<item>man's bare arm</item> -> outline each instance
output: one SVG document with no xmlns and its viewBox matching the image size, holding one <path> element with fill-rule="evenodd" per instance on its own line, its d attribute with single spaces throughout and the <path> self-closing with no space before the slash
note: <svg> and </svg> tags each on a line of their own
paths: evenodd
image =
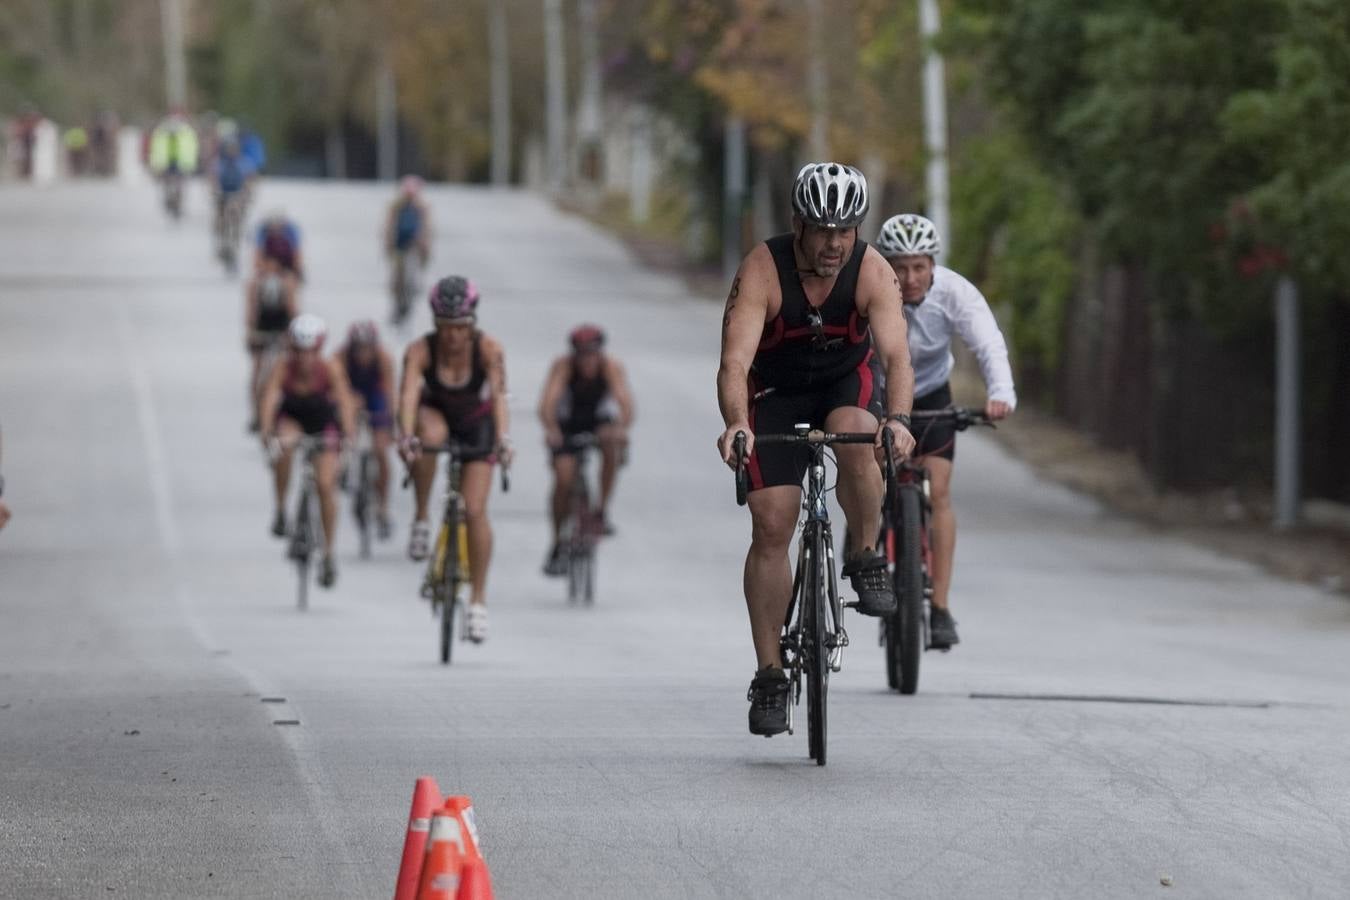
<svg viewBox="0 0 1350 900">
<path fill-rule="evenodd" d="M 565 385 L 566 365 L 565 359 L 556 359 L 551 366 L 541 395 L 537 413 L 539 421 L 544 427 L 546 431 L 554 431 L 558 429 L 557 410 Z"/>
<path fill-rule="evenodd" d="M 868 316 L 874 345 L 882 361 L 886 374 L 886 413 L 910 413 L 913 401 L 914 375 L 910 359 L 906 321 L 903 314 L 902 297 L 898 280 L 893 271 L 881 255 L 869 247 L 860 275 L 857 301 L 861 314 Z"/>
<path fill-rule="evenodd" d="M 734 280 L 725 305 L 721 337 L 721 359 L 717 379 L 719 407 L 727 427 L 746 424 L 749 416 L 748 375 L 763 333 L 769 301 L 770 280 L 764 271 L 765 265 L 769 266 L 768 276 L 773 274 L 766 246 L 760 245 L 744 260 Z"/>
<path fill-rule="evenodd" d="M 622 363 L 615 359 L 608 360 L 610 389 L 619 408 L 620 424 L 627 429 L 633 423 L 635 416 L 635 407 L 625 368 Z"/>
</svg>

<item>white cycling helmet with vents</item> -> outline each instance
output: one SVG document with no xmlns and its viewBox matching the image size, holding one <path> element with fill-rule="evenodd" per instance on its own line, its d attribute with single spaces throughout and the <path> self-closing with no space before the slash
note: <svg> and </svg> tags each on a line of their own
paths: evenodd
<svg viewBox="0 0 1350 900">
<path fill-rule="evenodd" d="M 884 222 L 873 245 L 886 258 L 923 255 L 936 256 L 941 252 L 941 239 L 933 222 L 922 216 L 915 214 L 902 214 L 891 217 Z"/>
<path fill-rule="evenodd" d="M 827 162 L 806 164 L 799 172 L 793 185 L 792 202 L 794 212 L 805 222 L 812 225 L 836 228 L 849 228 L 858 226 L 867 214 L 869 202 L 866 178 L 859 170 L 843 164 Z"/>
<path fill-rule="evenodd" d="M 298 316 L 290 323 L 289 334 L 292 346 L 300 350 L 316 350 L 322 347 L 326 334 L 326 323 L 318 316 L 311 313 L 306 313 Z"/>
</svg>

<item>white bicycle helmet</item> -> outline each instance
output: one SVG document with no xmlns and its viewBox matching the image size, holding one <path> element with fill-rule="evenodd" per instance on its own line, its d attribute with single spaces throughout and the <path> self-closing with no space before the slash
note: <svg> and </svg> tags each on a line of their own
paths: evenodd
<svg viewBox="0 0 1350 900">
<path fill-rule="evenodd" d="M 923 255 L 936 256 L 941 252 L 941 239 L 933 222 L 922 216 L 915 214 L 902 214 L 891 217 L 884 222 L 873 245 L 886 258 Z"/>
<path fill-rule="evenodd" d="M 293 347 L 300 350 L 317 350 L 321 348 L 326 336 L 326 325 L 322 319 L 313 313 L 305 313 L 296 317 L 289 326 L 289 336 Z"/>
<path fill-rule="evenodd" d="M 849 228 L 858 226 L 867 214 L 869 203 L 866 178 L 858 169 L 838 163 L 809 163 L 801 169 L 795 179 L 792 195 L 793 210 L 805 223 L 834 228 Z"/>
</svg>

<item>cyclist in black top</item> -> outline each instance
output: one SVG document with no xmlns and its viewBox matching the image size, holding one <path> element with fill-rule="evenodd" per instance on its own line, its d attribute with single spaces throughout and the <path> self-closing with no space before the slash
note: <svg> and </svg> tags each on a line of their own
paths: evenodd
<svg viewBox="0 0 1350 900">
<path fill-rule="evenodd" d="M 736 433 L 745 432 L 749 464 L 752 535 L 744 581 L 758 668 L 751 685 L 750 731 L 771 736 L 787 729 L 788 682 L 782 668 L 779 640 L 793 586 L 789 552 L 801 501 L 801 482 L 810 457 L 802 445 L 754 446 L 754 432 L 784 433 L 800 422 L 835 432 L 876 431 L 879 452 L 883 429 L 891 429 L 896 454 L 905 456 L 915 444 L 908 428 L 914 386 L 899 284 L 886 259 L 857 238 L 856 229 L 868 210 L 867 189 L 863 173 L 838 163 L 805 165 L 794 183 L 792 232 L 761 243 L 743 261 L 731 288 L 724 316 L 718 398 L 726 429 L 717 442 L 723 461 L 732 466 Z M 834 448 L 839 470 L 837 497 L 851 528 L 844 569 L 858 595 L 858 611 L 873 616 L 887 615 L 896 608 L 883 554 L 874 546 L 882 499 L 882 476 L 872 450 L 864 445 L 841 445 Z"/>
<path fill-rule="evenodd" d="M 573 353 L 554 360 L 545 384 L 538 411 L 552 455 L 554 485 L 551 504 L 553 543 L 543 571 L 549 575 L 565 575 L 567 570 L 559 549 L 559 534 L 566 516 L 569 493 L 577 470 L 576 451 L 568 446 L 567 439 L 580 434 L 594 434 L 598 439 L 602 458 L 600 481 L 600 513 L 604 534 L 612 534 L 613 530 L 608 517 L 609 504 L 628 439 L 628 430 L 633 421 L 634 407 L 624 367 L 616 358 L 604 352 L 605 334 L 598 326 L 582 325 L 572 331 L 569 338 Z"/>
<path fill-rule="evenodd" d="M 466 278 L 451 275 L 433 286 L 429 300 L 436 330 L 410 344 L 405 353 L 397 415 L 401 453 L 410 467 L 415 483 L 416 513 L 410 536 L 409 555 L 415 560 L 425 559 L 429 551 L 428 501 L 435 472 L 436 457 L 420 454 L 420 447 L 440 445 L 452 438 L 463 446 L 461 488 L 465 504 L 472 589 L 466 616 L 466 634 L 477 643 L 487 638 L 485 594 L 486 578 L 492 550 L 492 530 L 486 513 L 494 463 L 511 464 L 504 353 L 500 342 L 477 329 L 478 288 Z"/>
<path fill-rule="evenodd" d="M 245 327 L 247 348 L 251 358 L 249 386 L 250 407 L 254 410 L 249 430 L 256 431 L 259 426 L 254 386 L 258 384 L 263 353 L 269 343 L 285 341 L 290 322 L 299 314 L 296 278 L 273 259 L 265 259 L 249 282 L 246 291 Z"/>
</svg>

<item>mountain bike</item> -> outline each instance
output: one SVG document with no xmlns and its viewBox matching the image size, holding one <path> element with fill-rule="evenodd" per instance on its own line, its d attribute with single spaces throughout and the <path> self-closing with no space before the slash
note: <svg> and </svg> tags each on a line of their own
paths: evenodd
<svg viewBox="0 0 1350 900">
<path fill-rule="evenodd" d="M 825 457 L 826 447 L 838 444 L 873 444 L 876 438 L 875 433 L 831 433 L 798 424 L 793 434 L 756 435 L 757 445 L 784 444 L 806 444 L 812 453 L 802 500 L 803 517 L 792 593 L 780 641 L 783 665 L 789 681 L 788 734 L 794 733 L 794 706 L 799 705 L 804 682 L 807 702 L 808 752 L 820 767 L 827 763 L 827 699 L 829 674 L 841 670 L 843 649 L 850 643 L 842 619 L 844 605 L 838 589 L 831 524 L 828 514 Z M 739 432 L 735 439 L 737 503 L 745 505 L 748 495 L 746 436 Z M 883 431 L 886 454 L 890 455 L 890 431 Z"/>
<path fill-rule="evenodd" d="M 603 535 L 603 522 L 600 518 L 600 512 L 593 498 L 586 472 L 590 451 L 599 445 L 598 437 L 592 433 L 582 433 L 566 437 L 565 446 L 576 453 L 576 471 L 569 494 L 567 512 L 559 537 L 559 544 L 567 565 L 568 599 L 572 604 L 582 600 L 588 605 L 594 602 L 596 549 Z"/>
<path fill-rule="evenodd" d="M 892 567 L 892 581 L 897 603 L 896 613 L 882 620 L 880 627 L 880 642 L 884 649 L 887 679 L 890 687 L 906 695 L 915 693 L 918 685 L 921 654 L 930 649 L 928 620 L 932 598 L 930 524 L 931 507 L 929 474 L 921 456 L 896 463 L 886 456 L 887 501 L 884 506 L 882 532 L 878 546 L 885 547 Z M 994 426 L 982 411 L 959 407 L 944 410 L 916 411 L 911 414 L 916 437 L 921 437 L 923 426 L 949 420 L 959 432 L 973 425 Z"/>
<path fill-rule="evenodd" d="M 439 653 L 442 664 L 450 663 L 457 617 L 462 615 L 461 588 L 471 582 L 466 506 L 461 490 L 463 459 L 467 449 L 457 441 L 451 440 L 441 445 L 422 448 L 422 452 L 446 456 L 446 481 L 442 520 L 429 560 L 420 592 L 422 597 L 430 600 L 432 613 L 439 623 Z M 501 485 L 504 492 L 509 490 L 509 472 L 504 466 L 501 471 Z M 410 472 L 404 483 L 405 488 L 412 481 Z M 467 634 L 461 626 L 461 639 L 467 639 Z"/>
<path fill-rule="evenodd" d="M 321 550 L 323 541 L 323 529 L 319 505 L 315 459 L 323 452 L 332 448 L 332 439 L 322 435 L 306 435 L 294 444 L 302 459 L 300 485 L 290 529 L 287 553 L 288 558 L 296 564 L 298 579 L 297 605 L 300 611 L 306 611 L 311 564 L 315 552 Z M 268 451 L 274 462 L 282 445 L 274 440 Z"/>
</svg>

